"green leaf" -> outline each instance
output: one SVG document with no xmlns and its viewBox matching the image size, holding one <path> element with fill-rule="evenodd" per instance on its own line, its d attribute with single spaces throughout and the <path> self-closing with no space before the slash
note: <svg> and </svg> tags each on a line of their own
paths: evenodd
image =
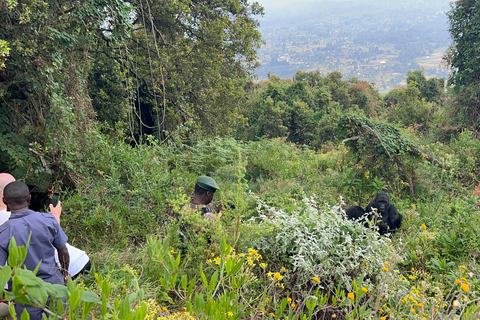
<svg viewBox="0 0 480 320">
<path fill-rule="evenodd" d="M 232 269 L 230 274 L 228 275 L 232 276 L 236 274 L 241 268 L 244 262 L 244 259 L 242 258 L 240 258 L 238 262 L 236 264 Z"/>
<path fill-rule="evenodd" d="M 91 310 L 94 305 L 94 303 L 92 302 L 85 302 L 83 305 L 82 316 L 82 320 L 85 320 L 89 314 Z M 82 296 L 82 301 L 84 301 L 83 296 L 85 296 L 85 293 L 89 293 L 87 292 L 89 291 L 85 292 L 84 291 L 84 295 Z M 98 299 L 98 296 L 97 297 Z M 100 299 L 99 300 L 100 302 Z"/>
<path fill-rule="evenodd" d="M 205 275 L 203 271 L 202 262 L 199 269 L 202 282 L 207 289 L 208 287 L 208 282 Z"/>
<path fill-rule="evenodd" d="M 134 300 L 138 297 L 138 293 L 136 292 L 131 293 L 128 297 L 128 300 L 129 304 L 133 303 Z"/>
<path fill-rule="evenodd" d="M 175 267 L 176 269 L 179 265 L 181 260 L 180 257 L 180 252 L 177 256 L 176 260 L 175 261 Z"/>
<path fill-rule="evenodd" d="M 187 275 L 183 275 L 181 279 L 181 285 L 183 290 L 186 290 L 188 282 L 187 279 Z"/>
<path fill-rule="evenodd" d="M 80 290 L 81 289 L 77 289 L 73 292 L 72 292 L 68 300 L 69 304 L 74 308 L 78 305 L 81 299 L 82 294 Z"/>
<path fill-rule="evenodd" d="M 82 296 L 81 299 L 81 300 L 85 302 L 89 302 L 97 304 L 101 304 L 101 300 L 99 296 L 95 293 L 90 291 L 84 291 Z"/>
<path fill-rule="evenodd" d="M 45 305 L 48 299 L 48 295 L 46 290 L 44 286 L 36 286 L 34 287 L 28 287 L 27 290 L 28 295 L 33 299 L 38 301 L 42 304 L 40 305 Z"/>
<path fill-rule="evenodd" d="M 23 283 L 28 286 L 37 286 L 43 284 L 43 280 L 39 278 L 36 277 L 32 271 L 25 269 L 17 269 L 16 271 L 16 275 L 20 278 Z"/>
<path fill-rule="evenodd" d="M 232 268 L 232 263 L 233 265 L 232 259 L 233 258 L 229 257 L 226 262 L 225 266 L 227 274 L 230 274 L 230 272 Z"/>
<path fill-rule="evenodd" d="M 54 284 L 46 283 L 47 282 L 44 283 L 48 294 L 55 298 L 68 298 L 68 291 L 66 286 L 58 284 Z"/>
<path fill-rule="evenodd" d="M 11 277 L 12 271 L 11 267 L 8 265 L 4 266 L 0 270 L 0 288 L 4 288 L 6 284 Z"/>
<path fill-rule="evenodd" d="M 210 282 L 209 289 L 212 291 L 214 291 L 217 284 L 218 283 L 219 271 L 217 270 L 212 276 Z"/>
<path fill-rule="evenodd" d="M 21 320 L 30 320 L 30 317 L 26 309 L 24 309 L 21 315 Z"/>
</svg>

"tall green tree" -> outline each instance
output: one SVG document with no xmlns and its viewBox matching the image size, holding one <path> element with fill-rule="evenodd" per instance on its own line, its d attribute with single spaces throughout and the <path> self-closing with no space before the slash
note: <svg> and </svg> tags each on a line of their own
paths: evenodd
<svg viewBox="0 0 480 320">
<path fill-rule="evenodd" d="M 67 161 L 66 156 L 71 157 L 81 153 L 88 145 L 88 140 L 84 135 L 91 131 L 95 115 L 88 97 L 86 72 L 89 60 L 87 50 L 97 42 L 107 38 L 111 41 L 120 41 L 126 37 L 130 31 L 129 14 L 132 9 L 127 3 L 117 0 L 90 0 L 79 2 L 60 1 L 22 0 L 16 1 L 0 0 L 0 39 L 9 46 L 8 56 L 4 54 L 3 66 L 0 70 L 0 153 L 0 171 L 8 170 L 18 177 L 29 176 L 53 169 L 62 176 L 82 162 L 71 159 Z"/>
<path fill-rule="evenodd" d="M 122 71 L 127 72 L 128 90 L 133 95 L 134 105 L 134 115 L 140 135 L 145 133 L 164 138 L 181 126 L 191 130 L 202 131 L 206 134 L 219 133 L 228 133 L 239 118 L 239 108 L 246 100 L 245 90 L 254 75 L 253 72 L 258 64 L 256 50 L 261 45 L 261 38 L 256 17 L 263 14 L 263 8 L 257 3 L 250 3 L 245 0 L 219 1 L 201 0 L 197 1 L 185 0 L 136 0 L 131 2 L 135 9 L 135 30 L 128 41 L 114 48 L 105 45 L 93 49 L 97 54 L 115 60 Z M 117 97 L 113 86 L 106 82 L 96 81 L 96 90 L 102 89 L 106 96 L 112 98 Z M 93 101 L 94 107 L 99 110 L 106 107 L 98 93 Z M 97 74 L 90 76 L 98 79 L 109 75 L 99 75 L 96 68 Z"/>
<path fill-rule="evenodd" d="M 459 126 L 466 127 L 473 126 L 475 130 L 480 130 L 480 25 L 480 1 L 476 0 L 459 0 L 451 3 L 452 9 L 448 12 L 449 24 L 449 30 L 453 42 L 449 48 L 445 56 L 446 63 L 452 68 L 452 74 L 447 83 L 455 86 L 454 92 L 456 97 L 454 104 L 455 108 L 454 112 L 461 122 Z"/>
<path fill-rule="evenodd" d="M 53 170 L 75 183 L 82 169 L 96 170 L 85 165 L 93 154 L 100 127 L 98 120 L 107 124 L 108 131 L 138 143 L 144 134 L 152 134 L 160 138 L 170 138 L 175 131 L 188 132 L 200 130 L 206 134 L 229 132 L 240 115 L 238 109 L 246 99 L 245 92 L 257 63 L 256 48 L 262 43 L 256 18 L 264 9 L 257 3 L 251 4 L 245 0 L 220 1 L 160 0 L 89 0 L 78 2 L 46 0 L 0 0 L 0 106 L 0 171 L 19 169 L 18 177 L 40 172 L 51 174 Z"/>
</svg>

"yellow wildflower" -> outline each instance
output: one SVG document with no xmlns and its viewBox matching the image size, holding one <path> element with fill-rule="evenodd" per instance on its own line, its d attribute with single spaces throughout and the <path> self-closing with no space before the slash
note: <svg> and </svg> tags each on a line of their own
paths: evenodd
<svg viewBox="0 0 480 320">
<path fill-rule="evenodd" d="M 269 313 L 269 315 L 272 315 L 270 316 L 275 317 L 275 314 L 273 313 Z"/>
<path fill-rule="evenodd" d="M 291 298 L 287 298 L 287 301 L 290 302 L 293 300 Z"/>
<path fill-rule="evenodd" d="M 256 255 L 259 253 L 257 251 L 251 248 L 247 249 L 249 250 L 249 254 L 252 255 Z"/>
<path fill-rule="evenodd" d="M 425 231 L 427 228 L 425 224 L 420 225 L 424 228 Z"/>
<path fill-rule="evenodd" d="M 362 287 L 361 290 L 366 293 L 368 290 L 366 287 Z"/>
<path fill-rule="evenodd" d="M 385 265 L 388 267 L 390 267 L 390 264 L 387 262 L 385 262 Z"/>
<path fill-rule="evenodd" d="M 277 271 L 274 275 L 274 278 L 278 280 L 282 280 L 283 279 L 283 275 L 282 277 Z"/>
<path fill-rule="evenodd" d="M 230 311 L 228 312 L 227 313 L 228 317 L 232 317 L 233 315 L 234 314 Z"/>
<path fill-rule="evenodd" d="M 469 290 L 469 286 L 467 284 L 463 283 L 461 286 L 462 290 L 466 292 L 470 291 Z"/>
<path fill-rule="evenodd" d="M 385 270 L 383 271 L 388 272 L 388 268 L 387 267 L 383 267 L 382 270 Z"/>
<path fill-rule="evenodd" d="M 347 294 L 347 297 L 350 299 L 354 299 L 355 296 L 354 293 L 350 292 Z"/>
<path fill-rule="evenodd" d="M 457 284 L 461 281 L 460 280 L 458 277 L 455 281 L 455 284 Z"/>
<path fill-rule="evenodd" d="M 386 317 L 381 317 L 381 320 L 386 320 Z"/>
<path fill-rule="evenodd" d="M 415 297 L 414 299 L 411 295 L 410 297 L 408 297 L 409 300 L 414 301 L 415 301 Z"/>
<path fill-rule="evenodd" d="M 416 305 L 420 307 L 420 308 L 424 307 L 423 302 L 422 304 L 421 302 Z"/>
<path fill-rule="evenodd" d="M 221 261 L 221 258 L 219 257 L 217 257 L 213 259 L 216 264 L 219 265 Z"/>
<path fill-rule="evenodd" d="M 162 307 L 161 309 L 166 312 L 168 312 L 168 309 L 166 307 Z"/>
<path fill-rule="evenodd" d="M 286 268 L 282 266 L 282 270 L 285 274 L 287 271 L 287 269 Z"/>
<path fill-rule="evenodd" d="M 435 312 L 436 312 L 439 310 L 437 309 L 432 310 Z"/>
<path fill-rule="evenodd" d="M 411 270 L 412 271 L 414 271 L 416 269 L 412 267 Z"/>
<path fill-rule="evenodd" d="M 266 300 L 269 301 L 271 300 L 267 297 Z"/>
<path fill-rule="evenodd" d="M 463 265 L 462 265 L 459 267 L 465 270 L 467 269 L 467 267 Z"/>
<path fill-rule="evenodd" d="M 460 304 L 458 300 L 454 300 L 453 303 L 453 307 L 456 308 L 460 306 Z"/>
<path fill-rule="evenodd" d="M 314 280 L 316 282 L 320 282 L 319 278 L 317 277 L 313 277 L 312 280 Z"/>
<path fill-rule="evenodd" d="M 463 282 L 468 282 L 468 280 L 464 277 L 461 278 L 461 280 L 465 281 Z"/>
<path fill-rule="evenodd" d="M 410 308 L 410 311 L 415 313 L 417 311 L 413 308 Z"/>
<path fill-rule="evenodd" d="M 265 269 L 267 266 L 267 264 L 265 263 L 261 263 L 259 264 L 262 269 Z"/>
<path fill-rule="evenodd" d="M 292 302 L 291 307 L 295 307 L 296 306 L 294 302 L 293 304 Z"/>
</svg>

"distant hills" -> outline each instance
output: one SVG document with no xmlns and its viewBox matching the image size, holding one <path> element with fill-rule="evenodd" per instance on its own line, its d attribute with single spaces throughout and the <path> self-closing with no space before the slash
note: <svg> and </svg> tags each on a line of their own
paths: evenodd
<svg viewBox="0 0 480 320">
<path fill-rule="evenodd" d="M 367 0 L 345 1 L 308 1 L 291 4 L 287 2 L 270 3 L 264 0 L 265 16 L 260 21 L 260 30 L 266 43 L 258 52 L 262 66 L 257 70 L 260 79 L 266 79 L 269 73 L 283 77 L 292 77 L 297 69 L 308 71 L 319 69 L 323 74 L 336 70 L 341 71 L 345 78 L 354 77 L 374 83 L 380 91 L 387 91 L 395 86 L 404 84 L 407 71 L 413 69 L 423 69 L 427 76 L 447 77 L 447 70 L 442 61 L 442 57 L 450 42 L 446 12 L 450 9 L 447 1 L 434 0 L 414 1 Z"/>
</svg>

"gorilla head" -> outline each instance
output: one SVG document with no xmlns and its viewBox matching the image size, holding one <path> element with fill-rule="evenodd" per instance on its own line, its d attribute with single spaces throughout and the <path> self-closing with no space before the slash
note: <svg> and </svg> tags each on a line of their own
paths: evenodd
<svg viewBox="0 0 480 320">
<path fill-rule="evenodd" d="M 390 203 L 389 198 L 387 194 L 383 192 L 377 194 L 373 204 L 372 203 L 372 207 L 377 208 L 379 212 L 384 213 L 388 211 L 390 206 Z"/>
</svg>

